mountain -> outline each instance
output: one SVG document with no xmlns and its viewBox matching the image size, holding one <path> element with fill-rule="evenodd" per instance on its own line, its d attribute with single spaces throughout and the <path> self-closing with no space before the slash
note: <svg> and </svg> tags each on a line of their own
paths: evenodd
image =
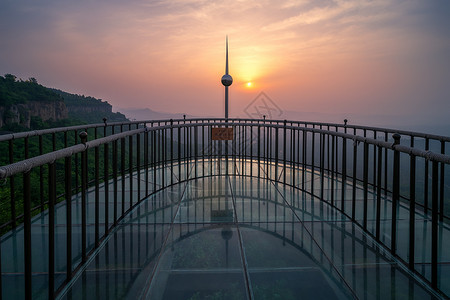
<svg viewBox="0 0 450 300">
<path fill-rule="evenodd" d="M 128 119 L 133 120 L 137 120 L 141 121 L 146 120 L 156 120 L 177 119 L 182 119 L 184 115 L 180 113 L 170 113 L 154 111 L 154 110 L 147 108 L 119 108 L 118 110 L 125 115 Z M 186 118 L 191 118 L 194 117 L 190 115 L 186 115 Z"/>
<path fill-rule="evenodd" d="M 54 127 L 76 125 L 90 123 L 103 123 L 103 118 L 107 118 L 109 122 L 122 121 L 127 121 L 127 119 L 123 114 L 116 112 L 112 112 L 112 106 L 107 102 L 100 99 L 73 94 L 68 93 L 60 90 L 48 88 L 39 84 L 35 78 L 31 78 L 25 81 L 21 79 L 17 80 L 16 76 L 7 73 L 4 77 L 0 76 L 0 129 L 7 132 L 13 131 L 14 132 L 40 129 Z"/>
<path fill-rule="evenodd" d="M 66 106 L 68 110 L 68 114 L 70 119 L 78 120 L 85 123 L 102 123 L 104 117 L 110 122 L 117 122 L 128 121 L 125 115 L 119 112 L 112 112 L 112 106 L 108 102 L 101 99 L 97 99 L 93 97 L 87 96 L 68 93 L 60 90 L 54 89 L 50 89 L 54 92 L 62 97 Z"/>
</svg>

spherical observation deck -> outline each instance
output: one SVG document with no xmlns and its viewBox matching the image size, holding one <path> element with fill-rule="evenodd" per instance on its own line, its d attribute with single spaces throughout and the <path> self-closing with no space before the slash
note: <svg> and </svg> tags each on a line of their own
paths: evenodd
<svg viewBox="0 0 450 300">
<path fill-rule="evenodd" d="M 232 75 L 226 74 L 222 76 L 221 81 L 224 86 L 230 86 L 232 84 L 233 80 L 231 76 Z"/>
</svg>

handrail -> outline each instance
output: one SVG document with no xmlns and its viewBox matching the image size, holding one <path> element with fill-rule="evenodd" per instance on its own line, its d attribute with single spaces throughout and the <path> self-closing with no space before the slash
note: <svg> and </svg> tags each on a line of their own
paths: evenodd
<svg viewBox="0 0 450 300">
<path fill-rule="evenodd" d="M 176 124 L 166 125 L 154 127 L 146 127 L 124 132 L 101 138 L 59 150 L 41 155 L 18 162 L 8 165 L 0 167 L 0 180 L 23 172 L 27 172 L 33 168 L 53 162 L 58 159 L 68 157 L 74 154 L 83 152 L 87 149 L 96 147 L 119 139 L 147 131 L 153 131 L 174 128 L 209 126 L 255 126 L 306 131 L 314 133 L 318 133 L 327 134 L 352 140 L 355 142 L 362 142 L 384 148 L 391 149 L 401 152 L 424 158 L 429 161 L 450 164 L 450 156 L 429 151 L 425 151 L 418 149 L 402 145 L 376 139 L 327 130 L 312 128 L 280 125 L 270 124 L 228 123 L 217 122 L 213 123 L 198 123 Z"/>
<path fill-rule="evenodd" d="M 414 261 L 415 256 L 405 257 L 407 247 L 414 252 L 415 235 L 410 233 L 408 246 L 402 245 L 401 253 L 397 248 L 398 205 L 402 203 L 413 213 L 421 209 L 431 222 L 433 234 L 431 238 L 431 278 L 423 278 L 438 292 L 438 250 L 439 241 L 436 234 L 439 227 L 450 219 L 448 214 L 449 206 L 444 200 L 445 188 L 445 165 L 450 163 L 450 156 L 445 155 L 445 140 L 441 140 L 441 153 L 400 144 L 402 131 L 393 131 L 394 135 L 388 138 L 388 131 L 380 139 L 376 134 L 372 137 L 355 129 L 348 133 L 325 123 L 306 123 L 286 121 L 243 119 L 218 119 L 188 119 L 141 121 L 84 125 L 30 132 L 30 134 L 54 133 L 59 130 L 86 130 L 97 126 L 104 127 L 104 134 L 99 138 L 97 128 L 91 140 L 87 142 L 87 132 L 75 132 L 75 139 L 69 143 L 81 143 L 73 145 L 66 143 L 64 148 L 36 156 L 11 163 L 0 167 L 0 179 L 9 178 L 9 187 L 11 214 L 6 228 L 15 228 L 17 224 L 23 223 L 25 259 L 31 261 L 31 218 L 36 200 L 31 197 L 32 192 L 40 191 L 41 211 L 49 210 L 49 258 L 54 261 L 55 226 L 54 217 L 57 187 L 63 194 L 67 205 L 67 269 L 66 280 L 70 279 L 101 242 L 126 214 L 149 195 L 169 186 L 195 178 L 205 160 L 210 160 L 211 171 L 202 170 L 199 176 L 211 176 L 228 174 L 228 167 L 221 172 L 221 158 L 234 159 L 234 164 L 242 164 L 238 175 L 262 178 L 285 184 L 306 192 L 338 209 L 388 250 L 413 272 L 421 276 Z M 75 262 L 75 272 L 72 267 L 71 204 L 73 192 L 81 197 L 81 258 L 81 262 Z M 95 212 L 95 231 L 91 249 L 87 242 L 87 194 L 93 191 Z M 215 142 L 210 136 L 213 127 L 234 128 L 234 140 L 229 142 Z M 381 226 L 385 220 L 380 216 L 382 202 L 390 205 L 391 233 L 389 241 L 384 241 Z M 100 207 L 100 189 L 104 189 L 105 230 L 101 230 Z M 25 290 L 31 291 L 31 263 L 27 263 Z M 107 136 L 107 126 L 131 125 L 117 133 L 112 129 Z M 377 205 L 377 215 L 368 216 L 370 200 Z M 41 186 L 32 185 L 32 176 L 39 176 Z M 410 180 L 409 194 L 402 185 L 405 178 Z M 416 168 L 416 158 L 424 158 L 425 165 Z M 54 284 L 54 268 L 49 274 L 52 293 Z M 415 184 L 419 185 L 423 200 L 416 196 Z M 108 203 L 113 203 L 113 216 L 108 216 Z M 400 153 L 409 155 L 409 168 L 402 168 L 408 163 Z M 409 221 L 413 229 L 417 217 L 411 215 Z M 416 170 L 423 170 L 423 177 L 416 179 Z M 257 171 L 247 165 L 249 159 L 252 164 L 258 164 Z M 357 189 L 362 190 L 362 199 L 357 196 Z M 166 168 L 170 168 L 170 172 L 176 176 L 166 175 Z M 217 159 L 218 167 L 213 171 L 212 166 Z M 401 170 L 411 173 L 403 177 Z M 370 199 L 372 191 L 377 199 Z M 372 131 L 371 127 L 358 128 Z M 432 162 L 430 175 L 428 163 Z M 325 175 L 330 186 L 326 187 Z M 375 228 L 369 224 L 375 220 Z M 327 194 L 326 188 L 334 192 Z M 195 164 L 188 168 L 193 159 Z M 335 193 L 339 188 L 341 196 Z"/>
<path fill-rule="evenodd" d="M 108 126 L 135 125 L 144 124 L 142 125 L 150 124 L 175 122 L 179 123 L 182 122 L 186 123 L 187 122 L 210 120 L 211 121 L 224 121 L 222 123 L 226 123 L 226 122 L 235 124 L 235 121 L 242 121 L 260 124 L 261 123 L 283 123 L 287 122 L 288 123 L 318 126 L 326 126 L 338 128 L 350 128 L 358 130 L 367 130 L 388 133 L 394 133 L 421 138 L 426 138 L 446 142 L 450 142 L 450 137 L 413 131 L 409 131 L 382 127 L 374 127 L 359 125 L 353 125 L 337 123 L 332 123 L 312 122 L 306 121 L 284 120 L 256 119 L 244 118 L 230 118 L 226 119 L 222 118 L 191 118 L 187 119 L 170 119 L 146 120 L 123 122 L 100 123 L 53 128 L 49 129 L 35 130 L 26 132 L 12 133 L 0 135 L 0 142 L 22 138 L 69 131 L 76 130 Z"/>
</svg>

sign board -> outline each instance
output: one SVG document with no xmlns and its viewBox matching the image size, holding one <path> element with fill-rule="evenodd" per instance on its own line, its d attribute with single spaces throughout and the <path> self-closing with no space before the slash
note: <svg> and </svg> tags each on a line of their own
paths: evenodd
<svg viewBox="0 0 450 300">
<path fill-rule="evenodd" d="M 234 135 L 233 132 L 233 128 L 212 128 L 212 133 L 211 131 L 212 139 L 213 140 L 233 140 Z"/>
</svg>

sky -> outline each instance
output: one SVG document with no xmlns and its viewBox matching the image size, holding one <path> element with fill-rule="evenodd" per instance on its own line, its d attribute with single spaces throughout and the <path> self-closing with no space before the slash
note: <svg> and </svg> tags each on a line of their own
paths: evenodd
<svg viewBox="0 0 450 300">
<path fill-rule="evenodd" d="M 230 71 L 234 81 L 230 89 L 230 116 L 247 118 L 251 107 L 259 107 L 261 92 L 277 110 L 276 117 L 293 116 L 292 112 L 300 112 L 299 117 L 317 116 L 335 118 L 344 116 L 376 126 L 415 126 L 422 125 L 449 126 L 450 94 L 450 2 L 446 0 L 403 0 L 235 1 L 179 0 L 170 1 L 68 0 L 0 0 L 0 75 L 11 73 L 24 80 L 34 76 L 41 84 L 73 93 L 88 95 L 108 101 L 115 108 L 149 108 L 158 111 L 184 113 L 196 116 L 224 116 L 224 89 L 219 80 L 225 71 L 225 39 L 228 34 Z"/>
</svg>

